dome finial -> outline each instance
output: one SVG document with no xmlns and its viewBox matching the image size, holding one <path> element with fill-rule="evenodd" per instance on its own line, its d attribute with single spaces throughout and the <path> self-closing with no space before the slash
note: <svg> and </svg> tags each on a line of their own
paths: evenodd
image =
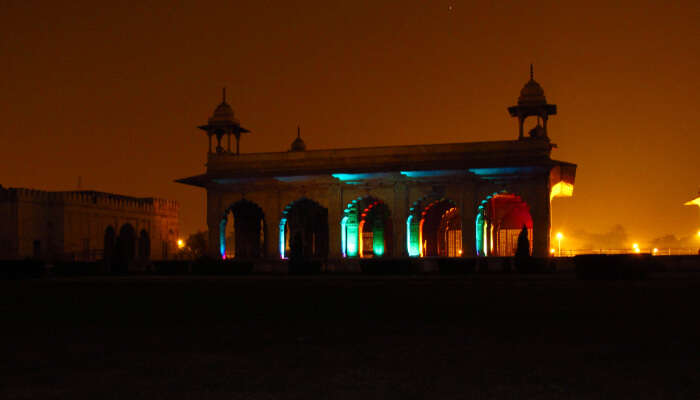
<svg viewBox="0 0 700 400">
<path fill-rule="evenodd" d="M 303 140 L 300 136 L 300 125 L 298 125 L 297 128 L 297 137 L 292 143 L 290 149 L 290 151 L 295 152 L 304 151 L 306 150 L 306 146 Z"/>
<path fill-rule="evenodd" d="M 223 87 L 222 90 L 222 103 L 226 103 L 226 87 Z"/>
<path fill-rule="evenodd" d="M 533 64 L 531 62 L 530 67 L 530 79 L 533 80 L 534 80 Z"/>
</svg>

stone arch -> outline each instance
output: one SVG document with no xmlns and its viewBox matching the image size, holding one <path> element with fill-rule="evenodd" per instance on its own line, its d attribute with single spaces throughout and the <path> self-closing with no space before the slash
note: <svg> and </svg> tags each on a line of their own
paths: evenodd
<svg viewBox="0 0 700 400">
<path fill-rule="evenodd" d="M 116 260 L 116 264 L 114 272 L 124 272 L 128 271 L 129 267 L 134 260 L 135 256 L 136 242 L 136 235 L 135 230 L 131 224 L 128 223 L 121 226 L 119 234 L 116 240 L 115 252 Z"/>
<path fill-rule="evenodd" d="M 219 228 L 219 244 L 221 257 L 224 259 L 239 258 L 260 258 L 264 255 L 265 217 L 262 208 L 252 201 L 245 199 L 241 199 L 230 206 L 226 209 L 220 221 Z"/>
<path fill-rule="evenodd" d="M 140 261 L 148 261 L 150 258 L 151 249 L 150 242 L 150 238 L 148 232 L 144 229 L 142 229 L 139 235 L 138 244 L 138 257 Z"/>
<path fill-rule="evenodd" d="M 349 202 L 344 212 L 341 222 L 341 249 L 344 257 L 373 257 L 390 256 L 393 248 L 393 228 L 390 209 L 384 201 L 372 196 L 361 196 Z"/>
<path fill-rule="evenodd" d="M 104 237 L 103 258 L 106 264 L 111 267 L 114 262 L 115 254 L 115 246 L 116 236 L 114 228 L 110 224 L 105 230 Z"/>
<path fill-rule="evenodd" d="M 462 257 L 462 226 L 460 212 L 455 201 L 444 197 L 428 195 L 414 202 L 409 210 L 409 215 L 406 222 L 407 234 L 407 251 L 409 256 L 416 257 L 440 256 L 447 257 Z"/>
<path fill-rule="evenodd" d="M 480 256 L 514 256 L 517 245 L 517 238 L 524 224 L 528 231 L 528 237 L 530 244 L 530 252 L 532 252 L 533 238 L 533 221 L 528 203 L 519 195 L 504 190 L 487 195 L 481 202 L 477 210 L 475 229 L 476 241 L 476 253 Z"/>
<path fill-rule="evenodd" d="M 303 197 L 288 204 L 282 212 L 282 216 L 280 220 L 280 258 L 288 258 L 293 254 L 303 258 L 312 258 L 317 257 L 328 258 L 329 245 L 328 209 L 322 206 L 317 202 L 305 197 Z"/>
</svg>

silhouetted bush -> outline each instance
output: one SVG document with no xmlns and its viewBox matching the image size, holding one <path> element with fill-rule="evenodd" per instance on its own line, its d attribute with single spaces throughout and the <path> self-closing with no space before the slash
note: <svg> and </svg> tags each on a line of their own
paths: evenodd
<svg viewBox="0 0 700 400">
<path fill-rule="evenodd" d="M 513 272 L 512 271 L 512 265 L 513 261 L 511 257 L 504 257 L 502 260 L 501 264 L 502 268 L 502 272 L 507 273 Z"/>
<path fill-rule="evenodd" d="M 216 260 L 209 258 L 201 258 L 192 265 L 192 271 L 194 274 L 207 275 L 243 275 L 250 274 L 254 266 L 254 261 L 250 260 Z"/>
<path fill-rule="evenodd" d="M 164 260 L 162 261 L 154 261 L 152 264 L 152 269 L 153 273 L 160 275 L 180 275 L 187 274 L 191 273 L 192 268 L 191 267 L 192 261 L 186 260 Z"/>
<path fill-rule="evenodd" d="M 44 275 L 46 271 L 45 263 L 43 261 L 30 259 L 26 259 L 24 260 L 0 260 L 0 278 L 5 279 L 17 279 L 38 278 Z"/>
<path fill-rule="evenodd" d="M 291 275 L 305 275 L 316 274 L 320 273 L 323 264 L 321 260 L 305 259 L 290 259 L 288 263 L 288 273 Z"/>
<path fill-rule="evenodd" d="M 520 273 L 548 273 L 553 272 L 552 258 L 545 258 L 531 257 L 515 257 L 516 270 Z"/>
<path fill-rule="evenodd" d="M 476 264 L 476 268 L 479 273 L 484 273 L 489 272 L 489 262 L 488 258 L 484 257 L 479 257 L 477 260 Z"/>
<path fill-rule="evenodd" d="M 104 267 L 102 262 L 57 262 L 50 271 L 55 275 L 60 276 L 81 276 L 98 275 L 103 274 Z"/>
<path fill-rule="evenodd" d="M 377 275 L 400 275 L 415 274 L 420 272 L 420 260 L 389 258 L 372 258 L 370 259 L 361 259 L 359 263 L 361 271 L 366 274 Z"/>
<path fill-rule="evenodd" d="M 441 258 L 437 260 L 437 263 L 440 274 L 446 275 L 467 274 L 474 273 L 476 268 L 476 258 Z"/>
<path fill-rule="evenodd" d="M 628 254 L 626 255 L 580 255 L 574 257 L 575 267 L 577 278 L 588 280 L 633 280 L 646 279 L 649 272 L 660 267 L 650 254 Z"/>
</svg>

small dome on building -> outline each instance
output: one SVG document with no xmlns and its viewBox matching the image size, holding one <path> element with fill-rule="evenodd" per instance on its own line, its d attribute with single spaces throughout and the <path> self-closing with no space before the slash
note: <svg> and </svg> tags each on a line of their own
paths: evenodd
<svg viewBox="0 0 700 400">
<path fill-rule="evenodd" d="M 533 73 L 533 69 L 531 64 L 530 79 L 524 86 L 521 90 L 518 100 L 518 105 L 531 105 L 546 104 L 546 100 L 544 91 L 540 84 L 534 80 Z"/>
<path fill-rule="evenodd" d="M 210 124 L 227 124 L 235 122 L 234 113 L 230 105 L 224 101 L 218 105 L 213 114 L 208 120 Z"/>
<path fill-rule="evenodd" d="M 546 100 L 543 88 L 535 81 L 532 79 L 525 84 L 520 93 L 518 100 L 518 104 L 546 104 Z"/>
<path fill-rule="evenodd" d="M 295 140 L 292 142 L 291 146 L 290 151 L 295 152 L 301 151 L 305 151 L 306 147 L 305 142 L 301 139 L 300 134 L 300 129 L 298 126 L 298 134 Z"/>
<path fill-rule="evenodd" d="M 223 89 L 222 102 L 216 108 L 212 116 L 208 119 L 209 125 L 227 125 L 236 124 L 237 122 L 234 116 L 234 112 L 230 105 L 226 101 L 225 92 L 225 88 Z"/>
</svg>

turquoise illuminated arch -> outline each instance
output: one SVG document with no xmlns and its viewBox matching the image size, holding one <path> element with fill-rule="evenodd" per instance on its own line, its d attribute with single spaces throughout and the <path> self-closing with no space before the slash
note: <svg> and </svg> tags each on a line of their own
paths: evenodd
<svg viewBox="0 0 700 400">
<path fill-rule="evenodd" d="M 452 200 L 448 198 L 435 196 L 436 195 L 427 195 L 414 202 L 409 210 L 409 216 L 406 221 L 407 243 L 407 252 L 410 257 L 420 257 L 422 244 L 421 241 L 421 226 L 424 219 L 425 212 L 431 207 L 436 204 L 445 201 L 454 207 L 456 207 L 456 203 Z"/>
<path fill-rule="evenodd" d="M 289 214 L 293 207 L 299 203 L 307 201 L 313 204 L 318 207 L 326 209 L 314 200 L 306 197 L 301 197 L 289 203 L 282 211 L 280 220 L 279 225 L 279 232 L 278 236 L 279 246 L 279 253 L 281 259 L 287 259 L 289 254 L 286 254 L 287 237 L 286 234 L 287 225 Z"/>
<path fill-rule="evenodd" d="M 259 231 L 256 233 L 259 240 L 260 247 L 256 252 L 257 256 L 261 256 L 264 255 L 264 234 L 266 229 L 265 220 L 265 216 L 260 206 L 254 202 L 244 198 L 233 203 L 228 207 L 225 210 L 219 224 L 219 251 L 222 259 L 226 259 L 226 230 L 229 214 L 233 214 L 235 220 L 242 217 L 238 211 L 239 207 L 248 207 L 248 216 L 251 209 L 255 211 L 259 219 Z M 250 232 L 242 232 L 236 231 L 235 235 L 243 234 L 245 239 L 252 240 L 252 238 L 245 238 L 246 233 L 250 234 Z M 236 236 L 236 237 L 236 241 L 241 240 Z"/>
</svg>

